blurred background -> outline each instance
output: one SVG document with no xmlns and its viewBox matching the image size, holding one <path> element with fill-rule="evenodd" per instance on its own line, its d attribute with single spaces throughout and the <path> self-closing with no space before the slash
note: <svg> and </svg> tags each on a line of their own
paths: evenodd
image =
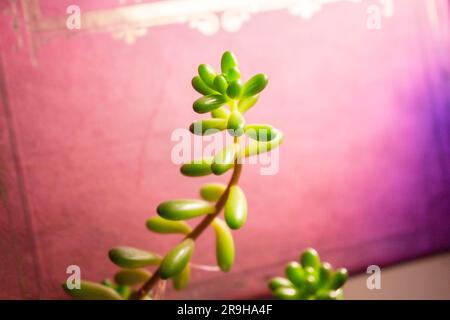
<svg viewBox="0 0 450 320">
<path fill-rule="evenodd" d="M 0 166 L 1 170 L 0 243 L 0 299 L 53 299 L 66 298 L 59 284 L 65 282 L 67 265 L 80 265 L 83 278 L 97 281 L 111 276 L 116 268 L 107 258 L 108 248 L 125 244 L 164 253 L 180 239 L 176 236 L 161 236 L 146 231 L 145 220 L 154 215 L 157 204 L 168 199 L 195 197 L 203 182 L 226 181 L 228 177 L 185 178 L 179 174 L 179 167 L 171 162 L 171 132 L 186 127 L 198 117 L 191 108 L 198 95 L 189 85 L 199 63 L 209 63 L 218 69 L 221 53 L 229 49 L 237 55 L 244 79 L 263 71 L 271 79 L 257 106 L 248 112 L 247 121 L 272 124 L 285 132 L 285 141 L 280 150 L 279 173 L 262 177 L 258 165 L 245 166 L 241 182 L 249 201 L 249 218 L 244 228 L 234 233 L 237 250 L 236 264 L 230 273 L 194 271 L 191 286 L 178 294 L 169 290 L 166 298 L 210 299 L 268 298 L 267 279 L 282 274 L 285 264 L 307 247 L 317 248 L 323 259 L 338 267 L 347 267 L 355 276 L 348 286 L 348 298 L 450 298 L 449 275 L 450 223 L 450 8 L 448 0 L 368 0 L 212 1 L 194 0 L 150 1 L 118 0 L 0 0 Z M 209 231 L 199 239 L 193 261 L 200 264 L 215 264 L 213 232 Z M 382 267 L 382 291 L 365 288 L 365 271 L 370 264 Z M 81 10 L 81 28 L 66 23 L 73 12 L 68 6 L 75 5 Z M 396 279 L 408 284 L 402 294 L 396 293 Z"/>
</svg>

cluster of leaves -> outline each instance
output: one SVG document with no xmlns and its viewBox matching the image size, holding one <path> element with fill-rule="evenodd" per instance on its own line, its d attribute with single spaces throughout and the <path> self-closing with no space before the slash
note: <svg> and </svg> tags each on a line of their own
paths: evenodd
<svg viewBox="0 0 450 320">
<path fill-rule="evenodd" d="M 105 280 L 100 284 L 88 281 L 82 281 L 80 290 L 70 289 L 64 284 L 64 290 L 77 299 L 127 299 L 137 297 L 137 286 L 141 286 L 153 276 L 146 268 L 152 266 L 157 266 L 158 277 L 165 280 L 170 279 L 175 289 L 182 289 L 187 286 L 190 276 L 190 261 L 194 251 L 196 237 L 190 225 L 185 221 L 200 216 L 211 217 L 210 222 L 215 231 L 217 264 L 223 272 L 229 271 L 234 263 L 235 249 L 231 229 L 239 229 L 245 224 L 247 217 L 247 201 L 243 190 L 237 185 L 237 181 L 233 181 L 228 185 L 214 183 L 206 184 L 200 188 L 200 199 L 177 199 L 164 202 L 157 207 L 157 215 L 147 220 L 147 228 L 153 232 L 161 234 L 179 234 L 184 236 L 181 242 L 173 248 L 163 257 L 143 249 L 122 246 L 113 248 L 109 252 L 109 259 L 122 269 L 115 274 L 114 281 Z M 184 175 L 194 177 L 212 174 L 221 175 L 239 164 L 239 158 L 266 152 L 276 147 L 282 142 L 283 136 L 281 132 L 269 125 L 253 124 L 246 125 L 243 114 L 257 103 L 261 91 L 266 87 L 268 81 L 266 75 L 258 74 L 242 84 L 236 57 L 230 52 L 224 52 L 221 61 L 221 73 L 217 74 L 210 65 L 201 64 L 198 69 L 198 75 L 193 78 L 192 87 L 203 95 L 192 104 L 194 111 L 201 114 L 210 113 L 211 118 L 197 121 L 190 126 L 192 133 L 202 135 L 212 134 L 225 130 L 235 138 L 231 145 L 226 146 L 212 158 L 197 159 L 182 166 L 180 171 Z M 240 151 L 239 137 L 244 134 L 254 140 L 254 144 L 248 144 Z M 216 217 L 224 206 L 225 221 Z"/>
<path fill-rule="evenodd" d="M 287 278 L 280 277 L 276 277 L 270 280 L 269 287 L 272 292 L 278 299 L 287 300 L 339 300 L 343 299 L 343 291 L 342 287 L 348 278 L 348 271 L 344 268 L 339 268 L 334 271 L 332 267 L 328 262 L 321 263 L 320 258 L 316 250 L 309 248 L 304 251 L 300 258 L 300 263 L 294 261 L 289 263 L 286 267 L 285 271 Z"/>
<path fill-rule="evenodd" d="M 246 124 L 244 114 L 257 103 L 261 93 L 267 85 L 268 81 L 267 76 L 263 74 L 256 74 L 244 83 L 240 78 L 240 73 L 236 57 L 230 52 L 224 52 L 221 61 L 221 73 L 217 74 L 211 66 L 202 63 L 198 68 L 198 75 L 192 79 L 192 85 L 196 91 L 203 95 L 194 102 L 193 107 L 194 111 L 201 114 L 210 113 L 211 118 L 199 120 L 191 124 L 190 131 L 197 135 L 210 135 L 225 130 L 231 135 L 237 138 L 245 134 L 255 143 L 249 143 L 239 151 L 239 144 L 235 143 L 226 147 L 213 158 L 196 159 L 190 163 L 183 166 L 180 171 L 186 176 L 202 176 L 211 174 L 220 175 L 232 168 L 236 159 L 242 158 L 269 151 L 279 146 L 283 139 L 283 133 L 268 124 Z"/>
</svg>

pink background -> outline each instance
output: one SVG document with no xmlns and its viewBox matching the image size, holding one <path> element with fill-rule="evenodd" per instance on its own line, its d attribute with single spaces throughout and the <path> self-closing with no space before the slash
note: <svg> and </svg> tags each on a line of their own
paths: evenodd
<svg viewBox="0 0 450 320">
<path fill-rule="evenodd" d="M 131 245 L 163 253 L 178 241 L 179 237 L 150 234 L 144 227 L 145 220 L 154 214 L 159 202 L 172 198 L 195 197 L 202 182 L 226 181 L 228 177 L 185 178 L 170 161 L 172 130 L 188 126 L 197 116 L 190 107 L 197 95 L 189 85 L 199 63 L 210 63 L 217 67 L 222 52 L 229 49 L 237 54 L 245 78 L 257 72 L 266 72 L 271 80 L 257 107 L 248 113 L 248 122 L 270 123 L 284 131 L 286 139 L 280 150 L 280 169 L 277 175 L 262 177 L 256 164 L 244 168 L 241 184 L 249 199 L 249 218 L 245 228 L 235 233 L 237 251 L 236 264 L 229 274 L 195 271 L 190 288 L 182 293 L 168 293 L 168 298 L 240 298 L 264 296 L 267 292 L 265 282 L 270 276 L 282 274 L 284 264 L 309 245 L 317 248 L 326 261 L 360 272 L 371 264 L 384 265 L 450 248 L 450 138 L 449 59 L 448 40 L 430 26 L 423 1 L 397 0 L 394 18 L 384 19 L 381 31 L 366 29 L 366 5 L 338 4 L 327 6 L 311 20 L 303 20 L 284 11 L 254 15 L 238 33 L 221 32 L 209 38 L 185 25 L 172 25 L 150 29 L 147 35 L 131 46 L 113 39 L 109 33 L 54 36 L 38 48 L 34 67 L 24 30 L 24 45 L 18 49 L 9 14 L 0 19 L 1 64 L 0 69 L 0 157 L 7 194 L 0 208 L 0 298 L 64 298 L 59 284 L 65 281 L 67 265 L 75 264 L 81 266 L 83 278 L 98 280 L 112 275 L 116 269 L 106 256 L 107 250 L 115 245 Z M 198 242 L 194 262 L 214 264 L 213 232 L 209 231 Z M 63 16 L 66 5 L 77 1 L 46 1 L 41 1 L 45 15 Z M 100 7 L 118 3 L 103 0 Z"/>
</svg>

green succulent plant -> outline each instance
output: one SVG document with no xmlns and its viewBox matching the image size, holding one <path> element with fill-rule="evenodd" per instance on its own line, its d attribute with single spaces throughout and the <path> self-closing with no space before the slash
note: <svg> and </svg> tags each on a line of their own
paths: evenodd
<svg viewBox="0 0 450 320">
<path fill-rule="evenodd" d="M 286 278 L 282 277 L 278 277 L 272 278 L 269 282 L 269 288 L 275 297 L 282 300 L 339 300 L 343 299 L 343 291 L 342 287 L 348 279 L 348 271 L 344 268 L 340 268 L 333 270 L 332 266 L 326 262 L 321 262 L 319 255 L 316 250 L 309 248 L 302 253 L 300 259 L 300 263 L 295 261 L 288 263 L 285 270 Z"/>
<path fill-rule="evenodd" d="M 233 143 L 225 147 L 212 158 L 196 159 L 181 166 L 180 172 L 185 176 L 196 177 L 210 175 L 221 175 L 232 169 L 231 177 L 228 184 L 210 183 L 202 186 L 199 193 L 201 199 L 176 199 L 163 202 L 156 209 L 157 215 L 148 219 L 146 225 L 150 231 L 161 234 L 179 234 L 183 236 L 180 242 L 164 256 L 142 249 L 122 246 L 113 248 L 109 251 L 109 259 L 121 269 L 115 274 L 114 281 L 106 279 L 100 284 L 82 280 L 80 289 L 69 289 L 67 284 L 63 285 L 65 291 L 75 299 L 147 299 L 152 297 L 152 291 L 160 280 L 171 279 L 174 288 L 178 290 L 186 287 L 189 281 L 191 269 L 190 262 L 195 250 L 195 243 L 199 236 L 211 225 L 215 231 L 217 264 L 222 271 L 227 272 L 232 268 L 235 258 L 235 249 L 231 229 L 236 230 L 243 227 L 247 219 L 247 201 L 244 192 L 237 184 L 242 170 L 242 160 L 247 157 L 269 151 L 279 146 L 283 139 L 282 132 L 267 124 L 246 124 L 244 114 L 255 105 L 268 82 L 266 75 L 259 73 L 243 83 L 236 57 L 228 51 L 221 57 L 221 73 L 217 73 L 211 66 L 202 63 L 198 68 L 198 75 L 192 79 L 192 87 L 202 95 L 193 104 L 194 111 L 200 114 L 210 114 L 209 118 L 196 121 L 188 127 L 194 135 L 208 135 L 226 130 L 233 138 Z M 186 220 L 197 217 L 204 217 L 195 228 L 191 227 Z M 242 144 L 242 136 L 247 136 L 251 142 Z M 218 217 L 224 209 L 224 220 Z M 147 268 L 154 266 L 155 270 L 151 273 Z"/>
</svg>

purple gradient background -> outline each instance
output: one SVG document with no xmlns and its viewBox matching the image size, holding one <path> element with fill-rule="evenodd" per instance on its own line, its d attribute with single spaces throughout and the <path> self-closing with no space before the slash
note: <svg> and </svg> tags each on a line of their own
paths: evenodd
<svg viewBox="0 0 450 320">
<path fill-rule="evenodd" d="M 181 176 L 170 160 L 172 130 L 188 126 L 197 116 L 190 107 L 197 95 L 189 85 L 199 63 L 208 62 L 217 67 L 221 52 L 231 50 L 237 54 L 244 77 L 263 71 L 269 75 L 270 82 L 258 105 L 248 113 L 248 122 L 270 123 L 284 131 L 286 139 L 280 150 L 280 172 L 273 176 L 261 176 L 256 165 L 244 168 L 242 184 L 249 201 L 249 219 L 245 228 L 235 233 L 237 250 L 236 265 L 229 274 L 194 272 L 190 289 L 178 294 L 169 293 L 168 298 L 242 298 L 266 295 L 265 279 L 282 272 L 283 265 L 307 246 L 317 247 L 325 260 L 353 271 L 363 270 L 370 264 L 384 265 L 450 248 L 450 220 L 449 41 L 442 33 L 433 33 L 422 1 L 397 0 L 394 18 L 384 19 L 382 31 L 371 31 L 366 28 L 366 5 L 331 4 L 307 22 L 282 11 L 254 15 L 238 33 L 221 32 L 209 38 L 183 25 L 174 25 L 150 29 L 147 35 L 130 46 L 103 34 L 54 37 L 40 47 L 37 53 L 38 66 L 33 66 L 27 46 L 17 50 L 9 19 L 1 20 L 0 119 L 0 147 L 8 193 L 7 200 L 0 209 L 0 278 L 3 288 L 0 298 L 63 298 L 59 283 L 65 280 L 67 265 L 81 265 L 83 277 L 95 280 L 111 275 L 116 268 L 107 260 L 106 253 L 110 247 L 124 244 L 151 249 L 163 253 L 179 239 L 175 236 L 158 236 L 145 231 L 144 221 L 153 214 L 158 203 L 171 198 L 194 197 L 203 182 L 224 181 L 229 177 L 189 179 Z M 198 242 L 194 262 L 214 264 L 213 233 L 209 231 Z M 45 15 L 56 15 L 73 1 L 43 1 Z"/>
</svg>

